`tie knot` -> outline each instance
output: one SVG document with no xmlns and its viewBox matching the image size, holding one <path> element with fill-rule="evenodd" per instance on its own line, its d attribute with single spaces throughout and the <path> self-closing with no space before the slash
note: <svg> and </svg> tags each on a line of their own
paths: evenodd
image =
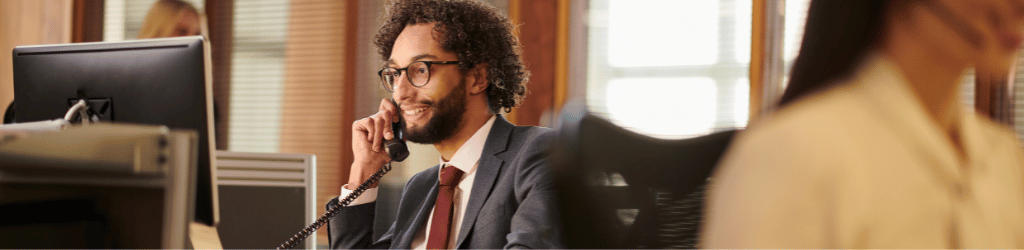
<svg viewBox="0 0 1024 250">
<path fill-rule="evenodd" d="M 457 168 L 448 164 L 447 166 L 441 169 L 440 178 L 440 186 L 454 186 L 460 179 L 463 172 Z"/>
</svg>

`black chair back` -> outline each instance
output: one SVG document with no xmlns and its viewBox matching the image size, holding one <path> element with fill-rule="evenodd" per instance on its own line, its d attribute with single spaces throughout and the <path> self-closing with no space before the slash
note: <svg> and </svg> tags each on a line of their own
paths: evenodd
<svg viewBox="0 0 1024 250">
<path fill-rule="evenodd" d="M 16 122 L 15 117 L 14 106 L 14 102 L 12 101 L 7 107 L 5 110 L 3 118 L 3 124 L 11 124 Z"/>
<path fill-rule="evenodd" d="M 584 108 L 567 106 L 561 117 L 558 137 L 551 150 L 563 227 L 569 248 L 696 248 L 704 202 L 704 191 L 709 176 L 737 130 L 727 130 L 689 139 L 671 140 L 659 139 L 635 133 L 589 113 Z"/>
</svg>

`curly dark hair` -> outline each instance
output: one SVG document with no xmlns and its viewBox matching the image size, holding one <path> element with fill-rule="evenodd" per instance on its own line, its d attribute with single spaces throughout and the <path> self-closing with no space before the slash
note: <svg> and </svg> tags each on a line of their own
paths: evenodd
<svg viewBox="0 0 1024 250">
<path fill-rule="evenodd" d="M 526 84 L 530 74 L 522 62 L 519 39 L 513 34 L 514 24 L 495 7 L 472 0 L 400 0 L 392 2 L 387 11 L 385 20 L 374 41 L 379 53 L 385 61 L 390 58 L 393 46 L 397 38 L 407 25 L 430 23 L 436 23 L 435 29 L 440 36 L 439 40 L 443 49 L 457 54 L 460 69 L 464 72 L 481 63 L 489 63 L 487 79 L 489 83 L 487 94 L 491 111 L 497 113 L 503 108 L 507 113 L 514 107 L 518 107 L 527 93 Z"/>
</svg>

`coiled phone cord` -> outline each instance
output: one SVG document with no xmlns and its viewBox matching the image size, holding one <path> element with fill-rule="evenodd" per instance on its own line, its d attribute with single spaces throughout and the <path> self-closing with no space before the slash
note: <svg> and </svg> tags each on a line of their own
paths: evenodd
<svg viewBox="0 0 1024 250">
<path fill-rule="evenodd" d="M 297 243 L 305 239 L 338 213 L 340 212 L 342 207 L 345 207 L 364 192 L 372 185 L 380 180 L 386 173 L 392 169 L 390 161 L 389 162 L 363 182 L 359 187 L 346 197 L 335 204 L 331 204 L 327 211 L 314 222 L 303 229 L 277 248 L 278 250 L 294 248 Z"/>
</svg>

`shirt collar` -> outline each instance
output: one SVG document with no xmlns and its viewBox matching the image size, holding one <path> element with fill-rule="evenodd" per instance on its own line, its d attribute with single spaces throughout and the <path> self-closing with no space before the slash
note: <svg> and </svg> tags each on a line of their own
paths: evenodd
<svg viewBox="0 0 1024 250">
<path fill-rule="evenodd" d="M 496 119 L 497 115 L 492 115 L 492 117 L 471 136 L 455 153 L 450 161 L 445 162 L 444 159 L 439 157 L 441 167 L 446 164 L 450 164 L 467 174 L 476 169 L 476 164 L 480 159 L 484 145 L 491 129 Z"/>
<path fill-rule="evenodd" d="M 956 152 L 951 143 L 946 137 L 946 131 L 938 126 L 931 118 L 919 98 L 914 92 L 902 72 L 894 62 L 884 55 L 877 53 L 866 59 L 859 72 L 854 76 L 856 86 L 865 90 L 870 100 L 867 105 L 872 105 L 882 119 L 888 121 L 898 132 L 897 134 L 921 149 L 920 153 L 927 154 L 946 175 L 955 178 L 959 177 L 960 173 L 956 166 L 971 161 L 975 156 L 974 143 L 969 141 L 978 135 L 972 134 L 973 124 L 968 124 L 969 128 L 964 128 L 965 120 L 971 120 L 973 113 L 965 113 L 959 97 L 952 103 L 953 129 L 957 130 L 960 135 L 966 159 L 957 159 Z M 940 164 L 944 162 L 953 164 Z"/>
</svg>

